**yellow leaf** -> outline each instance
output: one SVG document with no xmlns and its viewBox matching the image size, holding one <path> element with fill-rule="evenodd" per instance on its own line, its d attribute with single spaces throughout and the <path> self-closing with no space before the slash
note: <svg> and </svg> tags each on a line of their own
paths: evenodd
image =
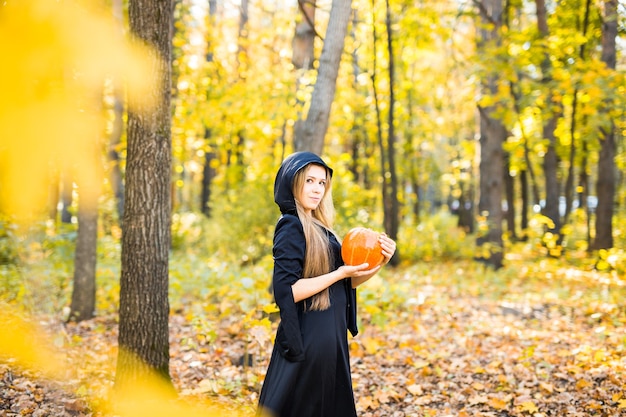
<svg viewBox="0 0 626 417">
<path fill-rule="evenodd" d="M 495 409 L 500 410 L 507 408 L 508 403 L 509 402 L 499 398 L 491 398 L 488 403 L 489 406 Z"/>
<path fill-rule="evenodd" d="M 484 384 L 480 383 L 481 382 L 476 382 L 472 384 L 472 388 L 474 388 L 476 390 L 483 390 L 485 388 Z"/>
<path fill-rule="evenodd" d="M 378 402 L 370 396 L 364 396 L 359 399 L 358 404 L 357 404 L 359 408 L 364 410 L 377 408 L 378 404 Z"/>
<path fill-rule="evenodd" d="M 579 390 L 585 389 L 586 388 L 592 386 L 592 383 L 584 379 L 580 379 L 576 384 L 576 388 Z"/>
<path fill-rule="evenodd" d="M 531 414 L 532 414 L 538 411 L 538 409 L 536 405 L 531 401 L 527 401 L 520 404 L 519 410 L 523 412 L 525 411 Z"/>
<path fill-rule="evenodd" d="M 542 382 L 541 381 L 539 385 L 541 389 L 549 393 L 553 393 L 554 389 L 553 385 L 548 383 Z"/>
<path fill-rule="evenodd" d="M 621 409 L 626 409 L 626 399 L 622 399 L 618 401 L 618 408 Z"/>
<path fill-rule="evenodd" d="M 364 346 L 367 353 L 371 355 L 375 354 L 379 349 L 380 345 L 380 344 L 377 339 L 373 338 L 364 338 L 362 341 L 363 346 Z"/>
<path fill-rule="evenodd" d="M 275 313 L 280 311 L 276 303 L 270 303 L 272 304 L 268 304 L 263 307 L 263 311 L 267 314 Z"/>
</svg>

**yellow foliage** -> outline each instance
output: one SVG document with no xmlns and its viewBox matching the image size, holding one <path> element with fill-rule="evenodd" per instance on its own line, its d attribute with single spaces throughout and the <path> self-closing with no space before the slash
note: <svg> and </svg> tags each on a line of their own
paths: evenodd
<svg viewBox="0 0 626 417">
<path fill-rule="evenodd" d="M 200 416 L 205 417 L 229 415 L 235 417 L 244 415 L 235 410 L 227 408 L 208 401 L 193 401 L 185 402 L 177 398 L 173 393 L 170 385 L 156 376 L 152 378 L 142 379 L 141 384 L 133 384 L 126 389 L 117 392 L 113 400 L 113 407 L 115 414 L 121 417 L 136 417 L 140 416 L 161 417 L 181 416 L 190 417 Z M 206 389 L 210 385 L 206 379 L 199 389 Z"/>
<path fill-rule="evenodd" d="M 20 367 L 36 369 L 41 371 L 50 376 L 58 376 L 64 368 L 64 357 L 48 348 L 48 346 L 53 346 L 53 342 L 43 335 L 43 331 L 21 317 L 7 306 L 3 306 L 0 310 L 0 321 L 2 325 L 0 332 L 0 357 L 7 357 L 12 359 Z"/>
<path fill-rule="evenodd" d="M 529 413 L 532 414 L 537 413 L 538 409 L 534 402 L 530 401 L 526 401 L 526 402 L 521 403 L 519 407 L 520 411 L 524 412 L 524 411 Z"/>
<path fill-rule="evenodd" d="M 157 376 L 149 374 L 142 379 L 140 384 L 134 383 L 126 387 L 118 388 L 104 407 L 109 407 L 115 410 L 115 414 L 121 417 L 133 417 L 142 416 L 159 417 L 182 416 L 188 417 L 201 416 L 243 416 L 240 411 L 225 407 L 208 400 L 183 401 L 177 397 L 170 384 Z M 67 378 L 67 361 L 65 357 L 47 346 L 53 346 L 53 342 L 45 336 L 43 330 L 25 320 L 7 306 L 3 306 L 0 312 L 0 321 L 2 325 L 0 332 L 0 357 L 8 359 L 11 363 L 23 368 L 44 372 L 48 377 L 60 380 Z"/>
<path fill-rule="evenodd" d="M 7 212 L 27 216 L 35 208 L 44 206 L 48 175 L 53 165 L 71 166 L 83 176 L 94 175 L 93 157 L 97 137 L 103 133 L 101 102 L 106 77 L 124 79 L 140 93 L 150 86 L 150 72 L 146 64 L 147 51 L 124 40 L 118 34 L 112 20 L 103 17 L 71 1 L 32 0 L 28 1 L 9 1 L 0 6 L 0 51 L 5 63 L 0 69 L 0 163 L 3 168 L 0 177 L 3 192 L 0 206 Z"/>
</svg>

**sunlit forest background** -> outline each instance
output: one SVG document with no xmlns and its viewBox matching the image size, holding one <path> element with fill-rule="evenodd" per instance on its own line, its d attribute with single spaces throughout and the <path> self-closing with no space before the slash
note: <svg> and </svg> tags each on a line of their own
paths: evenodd
<svg viewBox="0 0 626 417">
<path fill-rule="evenodd" d="M 17 415 L 69 415 L 109 414 L 109 392 L 114 385 L 124 274 L 134 274 L 136 264 L 166 264 L 166 306 L 169 312 L 168 378 L 186 401 L 207 401 L 241 415 L 252 415 L 277 327 L 271 289 L 273 228 L 280 213 L 273 200 L 273 179 L 283 158 L 297 150 L 315 150 L 334 169 L 333 188 L 338 236 L 359 225 L 390 234 L 399 244 L 395 259 L 367 287 L 359 290 L 360 335 L 350 342 L 358 410 L 362 416 L 527 415 L 618 415 L 626 409 L 625 349 L 626 205 L 626 2 L 614 0 L 507 1 L 297 0 L 176 0 L 169 4 L 171 17 L 160 29 L 170 40 L 167 54 L 140 40 L 133 28 L 133 10 L 162 3 L 145 0 L 6 2 L 0 6 L 0 148 L 0 307 L 8 312 L 0 339 L 0 410 Z M 144 247 L 127 245 L 128 261 L 123 256 L 123 234 L 138 229 L 134 215 L 147 219 L 154 208 L 128 204 L 142 194 L 148 202 L 160 189 L 149 176 L 164 171 L 165 192 L 154 202 L 168 214 L 156 228 L 166 240 L 145 240 L 157 250 L 166 242 L 167 260 L 147 257 Z M 339 43 L 336 80 L 322 76 L 334 63 L 325 53 Z M 161 124 L 146 143 L 131 137 L 152 121 Z M 326 93 L 327 124 L 312 116 Z M 48 367 L 51 353 L 76 366 Z M 344 4 L 346 31 L 332 30 Z M 165 102 L 167 118 L 145 116 Z M 52 391 L 43 380 L 66 381 Z M 151 415 L 174 412 L 160 404 Z M 161 144 L 167 155 L 149 153 Z M 138 181 L 127 181 L 134 167 Z M 43 394 L 29 394 L 34 383 Z M 154 68 L 169 68 L 167 78 Z"/>
</svg>

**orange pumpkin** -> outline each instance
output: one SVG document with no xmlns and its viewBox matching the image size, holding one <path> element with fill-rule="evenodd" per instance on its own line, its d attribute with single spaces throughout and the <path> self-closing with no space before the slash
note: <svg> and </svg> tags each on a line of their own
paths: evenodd
<svg viewBox="0 0 626 417">
<path fill-rule="evenodd" d="M 358 265 L 368 262 L 370 269 L 375 267 L 382 263 L 384 259 L 379 241 L 379 233 L 367 228 L 361 227 L 357 227 L 350 230 L 343 239 L 342 246 L 342 259 L 346 265 Z"/>
</svg>

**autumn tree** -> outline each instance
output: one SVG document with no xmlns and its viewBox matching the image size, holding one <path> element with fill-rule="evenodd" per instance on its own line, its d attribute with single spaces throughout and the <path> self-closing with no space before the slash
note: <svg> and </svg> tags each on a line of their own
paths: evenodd
<svg viewBox="0 0 626 417">
<path fill-rule="evenodd" d="M 319 61 L 317 77 L 306 119 L 302 130 L 295 133 L 295 151 L 309 151 L 319 154 L 323 152 L 324 140 L 328 126 L 331 107 L 335 96 L 336 82 L 346 37 L 348 24 L 351 16 L 351 0 L 333 0 L 323 46 Z"/>
<path fill-rule="evenodd" d="M 552 220 L 552 224 L 549 228 L 553 234 L 559 234 L 561 226 L 559 207 L 560 188 L 558 181 L 558 170 L 559 158 L 557 153 L 555 132 L 559 118 L 562 112 L 559 104 L 555 99 L 553 72 L 550 53 L 548 45 L 550 34 L 547 19 L 547 12 L 545 0 L 535 0 L 538 31 L 542 42 L 543 54 L 540 65 L 541 71 L 541 83 L 543 87 L 542 95 L 544 104 L 541 109 L 543 128 L 543 138 L 546 142 L 546 151 L 543 157 L 543 165 L 545 185 L 545 206 L 543 210 L 544 214 Z"/>
<path fill-rule="evenodd" d="M 201 184 L 200 203 L 201 211 L 205 216 L 210 217 L 211 213 L 209 204 L 212 193 L 213 181 L 216 175 L 216 170 L 213 162 L 217 160 L 217 153 L 213 144 L 211 127 L 205 122 L 203 124 L 203 136 L 205 145 L 202 153 L 204 157 Z M 207 25 L 211 30 L 216 25 L 217 6 L 217 0 L 209 0 L 209 7 L 207 19 Z M 209 35 L 207 35 L 205 59 L 207 63 L 212 63 L 214 59 L 214 52 L 215 42 L 209 30 Z"/>
<path fill-rule="evenodd" d="M 315 0 L 298 0 L 299 11 L 301 12 L 299 21 L 296 24 L 294 36 L 292 44 L 292 63 L 296 69 L 313 69 L 314 65 L 314 43 L 316 35 L 315 26 L 315 16 L 316 4 Z"/>
<path fill-rule="evenodd" d="M 82 172 L 78 179 L 78 189 L 79 193 L 78 204 L 78 225 L 74 259 L 74 265 L 73 284 L 69 317 L 69 321 L 79 321 L 91 319 L 94 315 L 96 296 L 96 278 L 98 227 L 98 200 L 100 196 L 101 180 L 99 159 L 97 154 L 98 150 L 96 137 L 91 140 L 87 137 L 84 143 L 86 148 L 85 157 L 91 160 L 91 170 L 87 172 Z M 94 122 L 99 119 L 93 115 L 93 109 L 90 113 Z"/>
<path fill-rule="evenodd" d="M 504 186 L 504 156 L 503 145 L 507 136 L 507 131 L 499 117 L 498 112 L 502 106 L 496 102 L 484 106 L 479 104 L 480 124 L 480 192 L 478 208 L 480 214 L 486 224 L 486 229 L 476 242 L 480 247 L 478 257 L 497 269 L 502 266 L 504 251 L 502 237 L 502 226 L 503 214 L 502 205 Z M 504 10 L 502 0 L 487 0 L 478 3 L 480 20 L 479 27 L 478 52 L 495 57 L 497 62 L 497 51 L 501 42 L 500 31 L 502 27 Z M 497 95 L 500 81 L 497 69 L 486 69 L 481 82 L 482 91 L 485 96 L 493 98 Z"/>
<path fill-rule="evenodd" d="M 129 17 L 131 32 L 151 48 L 152 76 L 159 80 L 149 93 L 141 97 L 136 95 L 133 86 L 129 85 L 130 108 L 128 114 L 128 141 L 126 171 L 125 208 L 123 221 L 119 313 L 119 350 L 115 385 L 121 388 L 154 372 L 169 382 L 169 343 L 168 258 L 170 247 L 170 188 L 171 142 L 170 75 L 171 33 L 173 14 L 171 1 L 131 0 L 129 6 Z"/>
<path fill-rule="evenodd" d="M 615 154 L 616 150 L 615 135 L 615 128 L 613 120 L 609 120 L 601 130 L 601 147 L 598 160 L 598 176 L 596 185 L 598 202 L 595 225 L 596 233 L 592 248 L 597 249 L 605 249 L 613 247 L 613 210 L 616 184 L 615 171 Z M 606 0 L 604 4 L 604 18 L 602 30 L 602 61 L 608 70 L 615 70 L 616 66 L 617 9 L 617 0 Z M 610 109 L 603 109 L 603 113 L 610 113 Z M 609 99 L 604 103 L 610 103 Z"/>
</svg>

